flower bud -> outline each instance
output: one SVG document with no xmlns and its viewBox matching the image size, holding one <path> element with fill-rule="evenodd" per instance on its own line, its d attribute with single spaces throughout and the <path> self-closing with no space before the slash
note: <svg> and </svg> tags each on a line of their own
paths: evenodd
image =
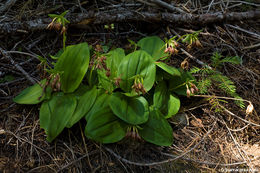
<svg viewBox="0 0 260 173">
<path fill-rule="evenodd" d="M 99 64 L 96 64 L 96 69 L 102 69 L 102 68 L 101 64 L 97 63 Z"/>
<path fill-rule="evenodd" d="M 115 81 L 115 85 L 119 87 L 120 86 L 121 78 L 119 77 L 115 78 L 114 79 Z"/>
<path fill-rule="evenodd" d="M 62 29 L 60 24 L 59 30 L 61 28 L 61 33 L 59 34 L 62 34 L 66 32 L 66 27 L 64 26 L 63 25 Z"/>
<path fill-rule="evenodd" d="M 53 28 L 54 24 L 53 20 L 50 24 L 49 23 L 46 29 L 50 29 L 51 30 Z"/>
<path fill-rule="evenodd" d="M 192 44 L 189 44 L 187 47 L 188 51 L 189 50 L 192 48 Z"/>
<path fill-rule="evenodd" d="M 179 47 L 179 46 L 178 42 L 177 42 L 173 40 L 173 43 L 175 47 Z"/>
<path fill-rule="evenodd" d="M 56 87 L 59 92 L 61 88 L 61 83 L 59 81 L 56 83 Z"/>
<path fill-rule="evenodd" d="M 247 107 L 246 111 L 246 115 L 248 115 L 252 113 L 254 109 L 254 107 L 252 103 L 250 101 L 250 103 Z"/>
<path fill-rule="evenodd" d="M 140 83 L 138 83 L 138 89 L 140 89 L 140 91 L 143 87 L 144 86 Z"/>
<path fill-rule="evenodd" d="M 199 40 L 196 40 L 195 43 L 196 47 L 202 47 L 202 45 Z"/>
<path fill-rule="evenodd" d="M 191 93 L 194 94 L 195 93 L 195 89 L 193 88 L 194 87 L 190 88 Z"/>
<path fill-rule="evenodd" d="M 109 77 L 111 75 L 110 70 L 107 70 L 106 72 L 106 76 Z"/>
<path fill-rule="evenodd" d="M 190 89 L 188 88 L 187 88 L 186 92 L 188 99 L 190 97 L 191 93 Z"/>
<path fill-rule="evenodd" d="M 101 45 L 96 45 L 95 50 L 97 52 L 102 52 L 103 50 Z"/>
<path fill-rule="evenodd" d="M 167 48 L 164 50 L 164 54 L 165 53 L 169 52 L 169 48 Z"/>
<path fill-rule="evenodd" d="M 181 68 L 184 70 L 189 68 L 189 64 L 187 60 L 185 59 L 181 64 Z"/>
</svg>

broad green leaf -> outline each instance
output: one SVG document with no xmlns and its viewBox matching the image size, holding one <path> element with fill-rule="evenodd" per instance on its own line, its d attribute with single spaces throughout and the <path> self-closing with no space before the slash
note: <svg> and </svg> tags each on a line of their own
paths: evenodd
<svg viewBox="0 0 260 173">
<path fill-rule="evenodd" d="M 89 138 L 102 143 L 112 143 L 120 141 L 126 135 L 126 131 L 127 125 L 121 120 L 116 116 L 113 113 L 109 107 L 96 111 L 91 117 L 90 117 L 87 123 L 85 130 L 85 135 Z"/>
<path fill-rule="evenodd" d="M 169 66 L 166 64 L 162 62 L 156 62 L 156 65 L 162 69 L 169 74 L 173 76 L 180 76 L 181 75 L 180 71 L 176 68 Z"/>
<path fill-rule="evenodd" d="M 169 94 L 166 82 L 165 81 L 161 81 L 155 88 L 155 89 L 153 97 L 153 102 L 154 108 L 160 109 L 166 105 L 168 100 L 169 100 Z"/>
<path fill-rule="evenodd" d="M 145 52 L 145 51 L 140 50 L 129 54 L 121 61 L 118 72 L 118 77 L 122 80 L 120 83 L 120 88 L 124 90 L 125 92 L 130 93 L 133 95 L 137 95 L 137 94 L 132 87 L 133 86 L 135 77 L 139 77 L 138 76 L 143 78 L 143 85 L 144 87 L 147 92 L 151 89 L 154 83 L 156 74 L 156 66 L 150 55 Z"/>
<path fill-rule="evenodd" d="M 98 111 L 103 109 L 107 107 L 109 107 L 109 101 L 110 95 L 105 93 L 101 93 L 103 92 L 99 90 L 99 92 L 96 100 L 94 104 L 91 108 L 87 113 L 85 116 L 86 121 L 88 121 L 90 117 Z"/>
<path fill-rule="evenodd" d="M 40 127 L 44 129 L 47 135 L 47 141 L 51 142 L 54 139 L 60 134 L 67 124 L 71 117 L 76 107 L 76 97 L 71 95 L 65 95 L 62 93 L 56 93 L 49 101 L 45 101 L 41 106 L 40 111 Z"/>
<path fill-rule="evenodd" d="M 145 98 L 140 96 L 138 97 L 128 97 L 118 92 L 119 93 L 114 93 L 110 98 L 109 103 L 110 107 L 115 115 L 127 123 L 135 125 L 145 123 L 148 119 L 149 114 L 149 110 L 148 103 Z"/>
<path fill-rule="evenodd" d="M 167 121 L 161 114 L 158 110 L 151 110 L 148 121 L 145 124 L 141 125 L 141 129 L 139 130 L 138 131 L 141 137 L 145 140 L 151 143 L 162 146 L 168 146 L 172 145 L 173 141 L 173 131 L 170 125 Z"/>
<path fill-rule="evenodd" d="M 177 113 L 178 113 L 180 106 L 180 101 L 178 97 L 174 95 L 170 94 L 165 81 L 162 81 L 156 86 L 155 91 L 153 97 L 153 107 L 156 109 L 160 110 L 166 119 L 171 117 Z"/>
<path fill-rule="evenodd" d="M 164 53 L 165 48 L 165 44 L 163 40 L 156 36 L 149 36 L 151 37 L 146 37 L 138 41 L 137 45 L 143 50 L 150 54 L 155 61 L 163 57 L 165 57 L 169 55 L 166 53 Z"/>
<path fill-rule="evenodd" d="M 93 69 L 88 70 L 86 74 L 86 77 L 85 77 L 87 81 L 90 86 L 98 85 L 99 80 L 98 79 L 97 69 L 94 68 L 96 67 L 90 67 Z"/>
<path fill-rule="evenodd" d="M 117 75 L 118 68 L 122 60 L 124 59 L 125 55 L 124 50 L 122 48 L 118 48 L 113 50 L 108 53 L 106 63 L 108 68 L 110 69 L 111 73 L 111 77 L 116 77 Z"/>
<path fill-rule="evenodd" d="M 180 108 L 180 101 L 178 97 L 174 95 L 170 95 L 170 97 L 167 104 L 165 105 L 167 105 L 167 109 L 165 111 L 166 114 L 164 116 L 167 120 L 167 118 L 171 118 L 173 115 L 177 114 Z M 164 110 L 161 111 L 164 113 Z"/>
<path fill-rule="evenodd" d="M 91 109 L 93 105 L 96 100 L 98 92 L 96 87 L 95 86 L 90 90 L 89 90 L 83 95 L 79 98 L 76 108 L 68 123 L 66 127 L 70 128 L 71 127 L 77 122 Z"/>
<path fill-rule="evenodd" d="M 90 87 L 81 83 L 77 89 L 72 93 L 71 94 L 75 96 L 76 96 L 77 100 L 79 100 L 83 94 L 84 95 L 88 90 L 89 92 L 89 89 L 92 89 Z"/>
<path fill-rule="evenodd" d="M 20 104 L 37 104 L 44 100 L 46 96 L 50 95 L 51 91 L 50 87 L 47 87 L 45 92 L 44 93 L 43 88 L 46 83 L 46 79 L 45 79 L 41 81 L 40 80 L 40 85 L 38 84 L 36 84 L 27 88 L 24 90 L 17 96 L 13 99 L 14 102 Z"/>
<path fill-rule="evenodd" d="M 82 44 L 74 45 L 66 47 L 66 49 L 59 58 L 56 64 L 55 65 L 55 71 L 61 72 L 61 88 L 63 92 L 68 93 L 74 92 L 77 89 L 81 82 L 88 69 L 90 56 L 88 44 L 86 43 L 80 43 Z"/>
</svg>

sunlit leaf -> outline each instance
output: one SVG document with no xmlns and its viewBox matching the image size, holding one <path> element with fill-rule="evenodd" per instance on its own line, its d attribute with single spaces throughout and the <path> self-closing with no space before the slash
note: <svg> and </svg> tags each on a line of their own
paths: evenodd
<svg viewBox="0 0 260 173">
<path fill-rule="evenodd" d="M 150 54 L 155 61 L 161 58 L 166 57 L 169 55 L 166 53 L 164 53 L 165 48 L 165 44 L 163 40 L 156 36 L 149 36 L 151 37 L 146 37 L 138 41 L 137 45 L 143 50 Z"/>
<path fill-rule="evenodd" d="M 59 72 L 61 72 L 61 88 L 63 92 L 68 93 L 75 91 L 77 89 L 81 82 L 88 69 L 90 56 L 88 44 L 86 43 L 80 43 L 82 44 L 74 45 L 66 47 L 66 49 L 59 58 L 55 66 L 55 70 Z"/>
<path fill-rule="evenodd" d="M 169 74 L 173 76 L 180 76 L 181 74 L 179 70 L 177 68 L 169 66 L 166 64 L 162 62 L 156 62 L 156 65 L 163 70 Z"/>
<path fill-rule="evenodd" d="M 170 118 L 174 115 L 177 114 L 180 108 L 180 100 L 177 96 L 173 95 L 170 95 L 170 97 L 167 104 L 166 103 L 167 107 L 165 110 L 162 110 L 163 114 L 165 111 L 165 113 L 164 117 L 166 118 Z"/>
<path fill-rule="evenodd" d="M 13 101 L 19 104 L 37 104 L 44 100 L 46 95 L 50 94 L 51 90 L 50 87 L 47 87 L 45 93 L 43 89 L 43 88 L 46 83 L 46 79 L 45 79 L 40 82 L 40 86 L 39 84 L 36 84 L 27 88 L 24 90 L 17 96 L 13 99 Z"/>
</svg>

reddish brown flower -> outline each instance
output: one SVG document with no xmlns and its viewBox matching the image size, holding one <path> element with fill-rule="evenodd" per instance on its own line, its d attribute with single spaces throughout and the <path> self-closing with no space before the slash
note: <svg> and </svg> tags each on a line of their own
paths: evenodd
<svg viewBox="0 0 260 173">
<path fill-rule="evenodd" d="M 123 80 L 119 77 L 115 78 L 114 77 L 115 83 L 115 84 L 118 88 L 120 86 L 120 82 Z"/>
</svg>

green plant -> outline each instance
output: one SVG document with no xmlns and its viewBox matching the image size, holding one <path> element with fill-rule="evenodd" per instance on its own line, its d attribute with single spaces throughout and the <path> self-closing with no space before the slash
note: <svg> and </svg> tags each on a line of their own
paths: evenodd
<svg viewBox="0 0 260 173">
<path fill-rule="evenodd" d="M 232 57 L 227 57 L 223 58 L 223 56 L 217 52 L 215 52 L 211 58 L 211 64 L 212 68 L 211 69 L 208 65 L 202 68 L 194 67 L 189 71 L 193 74 L 198 73 L 196 74 L 201 74 L 200 79 L 198 82 L 198 87 L 200 90 L 200 94 L 204 94 L 208 92 L 208 88 L 212 85 L 216 86 L 218 88 L 223 91 L 230 96 L 235 98 L 239 99 L 234 102 L 243 109 L 245 106 L 244 102 L 243 102 L 241 97 L 236 93 L 236 87 L 233 82 L 228 77 L 224 75 L 219 71 L 223 64 L 224 63 L 240 64 L 241 63 L 241 59 L 240 58 L 236 56 Z"/>
<path fill-rule="evenodd" d="M 171 145 L 173 141 L 173 135 L 171 126 L 167 120 L 176 114 L 179 110 L 181 104 L 178 95 L 182 95 L 187 96 L 187 90 L 194 87 L 194 77 L 188 72 L 169 66 L 160 60 L 162 57 L 171 56 L 165 52 L 165 43 L 158 37 L 153 36 L 143 38 L 136 44 L 140 49 L 135 48 L 132 52 L 126 55 L 124 50 L 120 48 L 111 50 L 106 53 L 98 46 L 91 51 L 87 43 L 82 43 L 75 45 L 68 46 L 60 55 L 55 55 L 57 60 L 54 64 L 54 68 L 46 67 L 50 75 L 45 79 L 21 92 L 18 96 L 14 98 L 14 102 L 21 104 L 37 104 L 42 102 L 40 110 L 40 125 L 45 131 L 49 142 L 53 141 L 62 131 L 65 127 L 70 128 L 84 117 L 86 121 L 85 135 L 89 138 L 102 143 L 111 143 L 116 142 L 126 137 L 141 138 L 156 145 L 167 146 Z"/>
<path fill-rule="evenodd" d="M 49 14 L 48 16 L 52 18 L 52 22 L 47 26 L 47 29 L 54 29 L 58 31 L 61 31 L 61 33 L 63 36 L 63 48 L 65 51 L 66 35 L 66 24 L 70 23 L 65 17 L 65 16 L 68 12 L 68 10 L 64 12 L 63 13 L 58 15 L 59 14 Z"/>
<path fill-rule="evenodd" d="M 202 47 L 202 46 L 199 40 L 198 36 L 199 34 L 202 30 L 200 30 L 195 32 L 194 32 L 190 34 L 187 34 L 182 36 L 177 40 L 182 39 L 182 40 L 182 42 L 187 44 L 187 48 L 190 49 L 194 46 L 197 47 Z M 183 39 L 181 38 L 185 38 Z"/>
</svg>

